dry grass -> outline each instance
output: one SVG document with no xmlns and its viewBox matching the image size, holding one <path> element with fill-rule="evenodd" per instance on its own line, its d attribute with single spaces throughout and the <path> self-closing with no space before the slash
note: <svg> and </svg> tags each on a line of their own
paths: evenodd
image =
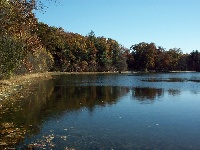
<svg viewBox="0 0 200 150">
<path fill-rule="evenodd" d="M 52 78 L 51 75 L 51 73 L 47 72 L 43 73 L 29 74 L 28 74 L 21 76 L 17 76 L 13 77 L 8 80 L 0 80 L 0 100 L 2 100 L 5 96 L 6 95 L 9 93 L 10 94 L 17 92 L 16 90 L 17 88 L 15 87 L 23 87 L 31 84 L 34 83 L 38 82 L 42 80 L 47 80 Z"/>
</svg>

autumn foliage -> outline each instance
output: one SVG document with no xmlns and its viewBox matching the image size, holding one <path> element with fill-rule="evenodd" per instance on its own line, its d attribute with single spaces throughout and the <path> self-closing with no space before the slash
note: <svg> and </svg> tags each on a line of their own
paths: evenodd
<svg viewBox="0 0 200 150">
<path fill-rule="evenodd" d="M 185 54 L 178 48 L 174 48 L 167 50 L 160 46 L 157 47 L 155 43 L 149 43 L 141 42 L 143 43 L 136 44 L 131 46 L 131 52 L 127 55 L 127 59 L 128 65 L 129 70 L 146 71 L 166 72 L 171 71 L 200 71 L 199 65 L 200 59 L 200 54 L 197 50 L 192 52 L 189 54 Z"/>
<path fill-rule="evenodd" d="M 37 29 L 37 20 L 32 12 L 33 8 L 33 1 L 7 0 L 0 0 L 0 78 L 8 78 L 13 75 L 18 74 L 22 74 L 31 72 L 41 72 L 49 70 L 53 63 L 53 58 L 52 60 L 51 54 L 46 51 L 35 32 Z"/>
<path fill-rule="evenodd" d="M 37 5 L 38 1 L 32 0 L 27 1 L 21 0 L 0 0 L 0 79 L 4 78 L 8 78 L 13 75 L 20 74 L 49 71 L 83 72 L 106 71 L 117 71 L 119 72 L 127 70 L 142 71 L 162 71 L 181 70 L 188 71 L 186 70 L 200 71 L 200 54 L 197 49 L 189 54 L 184 54 L 179 48 L 174 48 L 167 50 L 160 46 L 158 46 L 154 43 L 147 43 L 143 42 L 133 45 L 128 49 L 119 44 L 116 40 L 110 38 L 106 38 L 102 36 L 96 36 L 92 30 L 86 37 L 77 33 L 67 32 L 63 28 L 53 27 L 38 21 L 33 12 Z"/>
<path fill-rule="evenodd" d="M 103 37 L 96 37 L 92 30 L 87 36 L 83 36 L 77 33 L 65 32 L 64 29 L 49 26 L 43 23 L 39 23 L 38 26 L 37 34 L 43 44 L 47 50 L 47 51 L 51 53 L 54 59 L 54 65 L 52 70 L 59 71 L 77 72 L 105 71 L 113 71 L 126 70 L 126 65 L 122 67 L 122 63 L 126 64 L 126 60 L 122 55 L 123 53 L 123 47 L 116 41 L 112 39 Z"/>
</svg>

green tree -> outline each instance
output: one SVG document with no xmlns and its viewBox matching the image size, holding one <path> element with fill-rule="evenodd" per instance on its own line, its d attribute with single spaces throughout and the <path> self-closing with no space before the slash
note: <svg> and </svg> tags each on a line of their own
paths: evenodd
<svg viewBox="0 0 200 150">
<path fill-rule="evenodd" d="M 107 40 L 107 44 L 109 48 L 108 49 L 108 56 L 107 56 L 110 60 L 111 58 L 111 70 L 113 71 L 117 71 L 119 68 L 119 62 L 122 62 L 122 59 L 124 58 L 120 57 L 122 49 L 122 46 L 120 45 L 119 44 L 117 41 L 110 38 Z"/>
<path fill-rule="evenodd" d="M 25 55 L 25 51 L 23 49 L 23 43 L 19 40 L 15 39 L 11 37 L 3 37 L 5 38 L 0 38 L 0 79 L 7 78 L 8 78 L 12 75 L 13 75 L 15 69 L 16 69 L 23 59 Z"/>
<path fill-rule="evenodd" d="M 37 29 L 37 20 L 32 12 L 34 8 L 33 1 L 25 1 L 15 0 L 17 1 L 9 0 L 1 0 L 0 3 L 0 32 L 1 42 L 0 53 L 1 57 L 6 57 L 2 58 L 1 67 L 7 67 L 1 69 L 7 72 L 12 72 L 12 74 L 20 74 L 29 72 L 40 71 L 48 70 L 48 60 L 50 63 L 51 57 L 42 46 L 41 42 L 39 41 L 38 37 L 35 32 Z M 5 65 L 8 63 L 12 64 L 12 67 Z M 43 58 L 41 63 L 37 61 L 37 60 Z M 7 62 L 3 61 L 10 58 Z M 40 67 L 44 67 L 45 65 L 45 69 Z M 12 63 L 16 63 L 15 65 Z"/>
<path fill-rule="evenodd" d="M 91 38 L 85 37 L 87 38 L 86 42 L 88 54 L 87 60 L 88 64 L 88 71 L 97 71 L 97 65 L 96 56 L 97 50 L 94 43 L 95 42 L 91 42 L 94 40 L 89 39 Z"/>
<path fill-rule="evenodd" d="M 104 37 L 98 37 L 95 42 L 95 46 L 97 50 L 97 54 L 96 55 L 97 59 L 97 63 L 98 67 L 97 70 L 100 71 L 109 71 L 111 68 L 112 61 L 110 56 L 109 53 L 109 46 L 107 44 L 107 39 Z"/>
<path fill-rule="evenodd" d="M 62 28 L 50 27 L 46 24 L 42 23 L 38 23 L 38 30 L 36 32 L 41 41 L 42 45 L 45 47 L 48 52 L 50 52 L 53 57 L 54 61 L 54 65 L 53 70 L 61 70 L 63 65 L 66 61 L 66 58 L 64 57 L 65 49 L 65 42 L 66 34 L 64 30 Z"/>
<path fill-rule="evenodd" d="M 128 67 L 127 60 L 128 57 L 127 56 L 128 49 L 121 45 L 120 46 L 120 50 L 119 54 L 118 59 L 114 65 L 115 66 L 117 71 L 122 72 L 123 71 L 127 71 Z"/>
</svg>

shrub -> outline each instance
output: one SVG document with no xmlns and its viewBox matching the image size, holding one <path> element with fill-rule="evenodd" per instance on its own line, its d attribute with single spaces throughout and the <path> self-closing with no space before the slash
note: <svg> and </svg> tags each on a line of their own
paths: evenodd
<svg viewBox="0 0 200 150">
<path fill-rule="evenodd" d="M 52 67 L 54 62 L 53 59 L 52 55 L 43 48 L 41 48 L 33 53 L 29 51 L 26 55 L 24 59 L 20 65 L 16 68 L 15 73 L 17 74 L 34 73 L 44 72 L 49 71 Z"/>
<path fill-rule="evenodd" d="M 4 38 L 0 38 L 0 79 L 9 78 L 13 73 L 17 66 L 21 63 L 25 56 L 25 52 L 23 48 L 24 47 L 24 43 L 21 41 L 12 37 L 5 37 L 4 35 Z"/>
</svg>

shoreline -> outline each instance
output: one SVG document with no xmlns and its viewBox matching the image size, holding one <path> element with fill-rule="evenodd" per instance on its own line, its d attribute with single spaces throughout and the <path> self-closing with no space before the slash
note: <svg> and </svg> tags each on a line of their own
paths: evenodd
<svg viewBox="0 0 200 150">
<path fill-rule="evenodd" d="M 27 86 L 38 82 L 44 80 L 48 80 L 52 79 L 52 76 L 70 74 L 115 74 L 119 73 L 119 72 L 43 72 L 45 73 L 38 73 L 28 74 L 11 77 L 10 79 L 4 80 L 0 80 L 0 104 L 5 98 L 6 100 L 9 96 L 10 95 L 14 94 L 18 92 L 22 89 Z M 184 73 L 195 72 L 193 71 L 172 71 L 170 72 L 167 73 Z M 121 73 L 123 74 L 130 73 L 140 73 L 142 72 L 127 71 L 123 71 L 125 72 L 120 72 Z"/>
<path fill-rule="evenodd" d="M 44 72 L 46 73 L 41 73 L 29 74 L 21 75 L 12 77 L 9 79 L 4 80 L 0 80 L 0 104 L 4 99 L 8 99 L 10 95 L 12 95 L 18 92 L 25 87 L 31 84 L 38 82 L 42 80 L 48 80 L 52 78 L 50 72 Z"/>
<path fill-rule="evenodd" d="M 52 76 L 70 74 L 105 74 L 118 73 L 116 72 L 45 72 L 43 73 L 37 73 L 21 75 L 16 76 L 12 77 L 9 79 L 4 80 L 0 80 L 0 103 L 4 100 L 9 98 L 9 96 L 15 94 L 26 87 L 32 84 L 34 84 L 41 81 L 45 80 L 49 80 L 53 78 Z"/>
</svg>

